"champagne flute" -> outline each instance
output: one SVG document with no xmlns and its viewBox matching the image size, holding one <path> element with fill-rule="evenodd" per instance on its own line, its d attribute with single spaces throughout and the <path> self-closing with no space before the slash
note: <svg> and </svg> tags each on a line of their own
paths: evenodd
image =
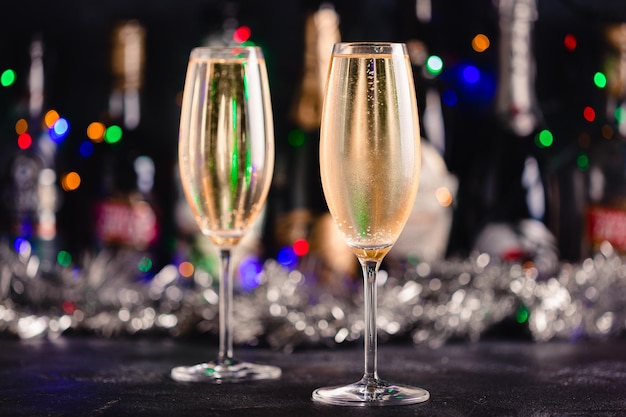
<svg viewBox="0 0 626 417">
<path fill-rule="evenodd" d="M 344 386 L 318 388 L 313 393 L 313 400 L 324 403 L 355 406 L 412 404 L 428 400 L 429 392 L 421 388 L 392 384 L 379 378 L 377 371 L 376 296 L 376 278 L 381 262 L 401 233 L 412 209 L 418 188 L 421 161 L 419 124 L 414 83 L 406 46 L 399 43 L 336 43 L 333 48 L 323 107 L 320 144 L 320 164 L 322 185 L 330 212 L 346 242 L 358 258 L 363 270 L 365 313 L 364 342 L 364 375 L 360 381 Z"/>
<path fill-rule="evenodd" d="M 176 366 L 171 372 L 172 379 L 183 381 L 207 381 L 216 383 L 279 378 L 282 372 L 278 367 L 239 361 L 233 357 L 232 315 L 233 297 L 233 273 L 230 266 L 231 252 L 254 223 L 265 203 L 273 174 L 274 160 L 273 122 L 267 72 L 262 51 L 257 47 L 201 47 L 191 50 L 186 76 L 181 114 L 179 146 L 179 165 L 184 194 L 202 233 L 208 236 L 219 249 L 221 264 L 219 295 L 219 353 L 216 360 L 191 366 Z"/>
</svg>

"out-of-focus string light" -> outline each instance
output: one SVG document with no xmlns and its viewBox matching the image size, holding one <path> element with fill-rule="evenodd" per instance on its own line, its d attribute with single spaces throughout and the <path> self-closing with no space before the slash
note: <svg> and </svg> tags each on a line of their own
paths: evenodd
<svg viewBox="0 0 626 417">
<path fill-rule="evenodd" d="M 437 201 L 441 206 L 446 207 L 450 206 L 452 204 L 453 200 L 452 194 L 448 188 L 446 187 L 439 187 L 435 192 L 435 197 Z"/>
<path fill-rule="evenodd" d="M 54 124 L 58 121 L 60 117 L 59 113 L 55 110 L 50 110 L 45 114 L 44 118 L 44 122 L 45 126 L 49 129 L 53 128 Z"/>
<path fill-rule="evenodd" d="M 490 41 L 488 37 L 486 35 L 482 34 L 477 34 L 472 40 L 471 45 L 473 50 L 477 52 L 481 53 L 487 50 L 490 46 Z"/>
<path fill-rule="evenodd" d="M 87 158 L 91 156 L 93 154 L 94 150 L 94 146 L 92 142 L 87 140 L 86 140 L 81 143 L 81 144 L 79 148 L 79 153 L 83 158 Z"/>
<path fill-rule="evenodd" d="M 5 69 L 0 76 L 0 84 L 4 87 L 8 87 L 15 83 L 16 78 L 16 74 L 14 70 L 10 69 Z"/>
<path fill-rule="evenodd" d="M 123 133 L 121 127 L 117 125 L 112 125 L 108 127 L 107 127 L 104 133 L 104 141 L 107 143 L 111 144 L 119 142 L 122 138 Z"/>
<path fill-rule="evenodd" d="M 599 88 L 605 88 L 607 84 L 607 79 L 605 74 L 601 72 L 596 72 L 594 75 L 594 84 Z"/>
<path fill-rule="evenodd" d="M 592 107 L 588 106 L 586 106 L 583 111 L 583 116 L 588 122 L 592 122 L 594 121 L 596 117 L 596 113 L 594 109 Z"/>
<path fill-rule="evenodd" d="M 537 134 L 535 138 L 535 143 L 538 147 L 543 148 L 549 147 L 553 144 L 554 140 L 553 134 L 550 130 L 544 129 Z"/>
<path fill-rule="evenodd" d="M 277 255 L 277 261 L 282 265 L 288 267 L 292 267 L 296 265 L 298 258 L 291 246 L 285 246 L 280 249 Z"/>
<path fill-rule="evenodd" d="M 239 26 L 233 33 L 233 40 L 238 43 L 243 43 L 249 40 L 251 34 L 251 30 L 249 27 L 245 26 Z"/>
<path fill-rule="evenodd" d="M 476 66 L 472 65 L 466 65 L 462 70 L 462 77 L 465 82 L 469 84 L 473 84 L 477 83 L 480 79 L 480 71 Z"/>
<path fill-rule="evenodd" d="M 81 178 L 79 174 L 75 172 L 69 172 L 62 176 L 61 185 L 64 191 L 71 191 L 76 190 L 80 186 L 81 182 Z"/>
<path fill-rule="evenodd" d="M 299 129 L 294 129 L 289 132 L 288 137 L 288 141 L 291 146 L 295 148 L 298 148 L 304 145 L 306 139 L 303 131 Z"/>
<path fill-rule="evenodd" d="M 182 277 L 189 278 L 194 274 L 195 268 L 193 264 L 188 261 L 184 261 L 179 264 L 178 269 L 179 272 Z"/>
<path fill-rule="evenodd" d="M 145 273 L 150 271 L 152 269 L 153 263 L 152 259 L 146 256 L 143 256 L 139 261 L 137 265 L 137 267 L 140 271 Z"/>
<path fill-rule="evenodd" d="M 22 118 L 17 121 L 15 125 L 15 130 L 18 135 L 27 132 L 28 128 L 28 122 L 24 119 Z"/>
<path fill-rule="evenodd" d="M 25 150 L 31 147 L 33 142 L 32 139 L 31 135 L 25 132 L 21 134 L 19 134 L 17 140 L 17 144 L 20 149 Z"/>
<path fill-rule="evenodd" d="M 458 101 L 458 97 L 455 91 L 451 89 L 447 89 L 443 91 L 442 96 L 442 101 L 443 101 L 445 105 L 451 107 L 456 105 Z"/>
<path fill-rule="evenodd" d="M 426 69 L 430 74 L 434 75 L 438 75 L 443 69 L 443 61 L 439 56 L 435 55 L 432 55 L 427 58 L 426 63 Z"/>
<path fill-rule="evenodd" d="M 54 123 L 50 129 L 49 133 L 50 137 L 53 141 L 58 143 L 66 137 L 69 132 L 70 126 L 68 121 L 64 118 L 58 118 Z"/>
<path fill-rule="evenodd" d="M 577 157 L 576 162 L 579 169 L 584 171 L 588 170 L 589 166 L 589 159 L 588 155 L 584 153 L 580 153 Z"/>
<path fill-rule="evenodd" d="M 564 38 L 564 46 L 567 50 L 572 51 L 576 50 L 577 44 L 577 38 L 572 34 L 566 34 Z"/>
<path fill-rule="evenodd" d="M 253 256 L 242 259 L 240 263 L 238 269 L 239 270 L 240 282 L 241 287 L 246 290 L 251 290 L 259 286 L 260 282 L 261 284 L 260 277 L 261 271 L 262 273 L 263 266 L 259 259 Z"/>
<path fill-rule="evenodd" d="M 59 265 L 66 267 L 70 265 L 72 261 L 72 257 L 70 253 L 64 250 L 62 250 L 58 252 L 57 257 L 57 261 Z"/>
<path fill-rule="evenodd" d="M 304 256 L 308 253 L 309 249 L 309 244 L 307 240 L 305 239 L 297 239 L 293 244 L 293 250 L 296 255 L 300 257 Z"/>
<path fill-rule="evenodd" d="M 105 131 L 106 129 L 104 124 L 100 122 L 93 122 L 88 125 L 87 130 L 87 137 L 92 141 L 96 143 L 102 142 L 104 138 Z"/>
</svg>

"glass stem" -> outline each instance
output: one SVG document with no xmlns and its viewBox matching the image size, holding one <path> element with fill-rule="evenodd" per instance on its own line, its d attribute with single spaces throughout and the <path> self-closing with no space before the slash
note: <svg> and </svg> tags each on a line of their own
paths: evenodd
<svg viewBox="0 0 626 417">
<path fill-rule="evenodd" d="M 364 283 L 364 317 L 365 321 L 364 334 L 364 373 L 362 381 L 368 385 L 378 380 L 377 367 L 377 324 L 376 320 L 377 314 L 377 292 L 376 281 L 377 273 L 380 263 L 375 261 L 367 260 L 363 260 L 361 263 L 363 271 Z"/>
<path fill-rule="evenodd" d="M 223 365 L 230 365 L 233 361 L 233 346 L 232 323 L 233 309 L 232 305 L 233 301 L 233 279 L 230 266 L 231 256 L 231 249 L 220 249 L 221 269 L 221 280 L 219 290 L 219 351 L 218 362 Z"/>
</svg>

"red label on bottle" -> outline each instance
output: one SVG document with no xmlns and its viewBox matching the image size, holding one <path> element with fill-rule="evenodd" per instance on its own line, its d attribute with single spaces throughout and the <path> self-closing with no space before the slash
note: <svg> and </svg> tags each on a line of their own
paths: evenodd
<svg viewBox="0 0 626 417">
<path fill-rule="evenodd" d="M 158 233 L 158 226 L 157 217 L 154 211 L 150 205 L 144 201 L 127 202 L 111 200 L 102 203 L 97 207 L 96 218 L 96 233 L 102 242 L 120 244 L 134 247 L 138 249 L 143 249 L 147 247 L 157 239 Z"/>
<path fill-rule="evenodd" d="M 626 210 L 615 208 L 595 206 L 590 208 L 587 214 L 587 230 L 590 241 L 594 246 L 606 241 L 612 244 L 616 250 L 626 252 Z"/>
</svg>

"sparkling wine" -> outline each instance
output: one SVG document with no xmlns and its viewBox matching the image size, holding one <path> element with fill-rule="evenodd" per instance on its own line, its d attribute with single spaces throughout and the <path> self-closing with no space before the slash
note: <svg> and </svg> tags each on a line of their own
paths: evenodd
<svg viewBox="0 0 626 417">
<path fill-rule="evenodd" d="M 357 256 L 363 259 L 381 260 L 389 250 L 400 234 L 412 209 L 419 182 L 420 162 L 419 130 L 414 85 L 406 79 L 411 73 L 409 60 L 387 55 L 370 56 L 366 55 L 333 55 L 331 62 L 329 80 L 322 118 L 320 157 L 322 184 L 330 212 L 348 244 Z"/>
<path fill-rule="evenodd" d="M 273 138 L 272 117 L 265 65 L 251 65 L 247 61 L 234 59 L 190 59 L 186 83 L 191 84 L 185 91 L 184 101 L 199 101 L 182 104 L 179 152 L 182 182 L 186 198 L 203 233 L 208 234 L 217 246 L 233 246 L 240 240 L 256 219 L 264 204 L 271 181 L 274 154 L 273 141 L 255 140 L 254 135 L 266 135 Z M 206 101 L 200 101 L 206 95 Z"/>
</svg>

